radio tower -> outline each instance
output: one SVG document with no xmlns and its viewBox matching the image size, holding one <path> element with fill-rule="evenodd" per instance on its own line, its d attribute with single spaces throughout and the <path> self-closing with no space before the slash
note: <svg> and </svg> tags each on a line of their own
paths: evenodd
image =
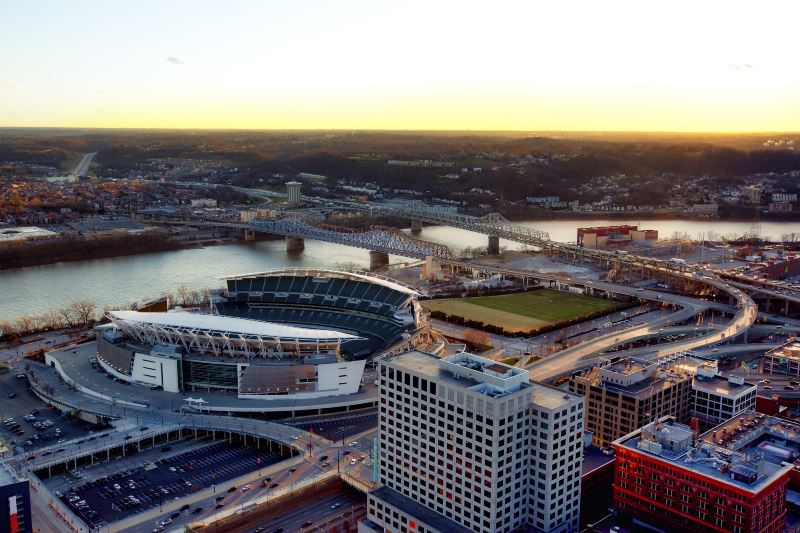
<svg viewBox="0 0 800 533">
<path fill-rule="evenodd" d="M 748 235 L 748 239 L 755 241 L 760 241 L 761 229 L 760 219 L 761 209 L 761 202 L 759 201 L 755 206 L 755 212 Z"/>
</svg>

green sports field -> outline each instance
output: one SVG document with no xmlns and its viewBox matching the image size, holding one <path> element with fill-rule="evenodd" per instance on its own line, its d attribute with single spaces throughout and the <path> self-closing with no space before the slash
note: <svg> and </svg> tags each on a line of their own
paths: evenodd
<svg viewBox="0 0 800 533">
<path fill-rule="evenodd" d="M 501 327 L 510 332 L 533 330 L 546 325 L 589 315 L 593 313 L 612 310 L 621 304 L 618 302 L 565 292 L 546 289 L 506 295 L 423 301 L 421 305 L 432 311 L 437 310 L 447 314 L 460 316 L 468 320 L 475 320 Z"/>
</svg>

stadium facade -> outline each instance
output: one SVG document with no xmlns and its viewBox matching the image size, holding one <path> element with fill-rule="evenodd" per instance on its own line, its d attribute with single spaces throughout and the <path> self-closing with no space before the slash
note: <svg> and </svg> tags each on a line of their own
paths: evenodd
<svg viewBox="0 0 800 533">
<path fill-rule="evenodd" d="M 406 341 L 426 327 L 415 289 L 382 277 L 325 270 L 289 269 L 226 278 L 226 290 L 214 298 L 209 313 L 180 311 L 160 312 L 116 311 L 109 313 L 110 324 L 96 328 L 98 362 L 107 371 L 120 379 L 174 392 L 210 391 L 232 393 L 243 399 L 290 399 L 305 400 L 353 394 L 363 391 L 362 381 L 365 365 L 368 359 Z"/>
</svg>

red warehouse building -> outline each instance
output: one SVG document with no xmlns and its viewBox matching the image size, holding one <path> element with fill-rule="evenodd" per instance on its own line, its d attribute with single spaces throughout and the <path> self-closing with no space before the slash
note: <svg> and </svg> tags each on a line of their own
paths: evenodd
<svg viewBox="0 0 800 533">
<path fill-rule="evenodd" d="M 777 532 L 785 530 L 786 496 L 789 473 L 794 467 L 792 463 L 768 460 L 761 454 L 716 444 L 716 431 L 713 438 L 705 439 L 709 432 L 700 439 L 690 427 L 677 423 L 673 417 L 664 417 L 613 442 L 616 454 L 613 494 L 613 503 L 623 516 L 639 519 L 667 530 L 737 533 L 752 532 Z M 748 412 L 753 419 L 759 414 Z"/>
<path fill-rule="evenodd" d="M 608 246 L 643 241 L 654 241 L 658 239 L 658 230 L 641 230 L 635 225 L 619 225 L 617 226 L 611 226 L 580 228 L 577 229 L 577 245 L 587 248 L 603 248 Z"/>
</svg>

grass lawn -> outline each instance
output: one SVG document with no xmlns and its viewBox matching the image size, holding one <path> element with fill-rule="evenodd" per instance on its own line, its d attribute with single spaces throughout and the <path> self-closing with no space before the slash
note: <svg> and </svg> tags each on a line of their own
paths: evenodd
<svg viewBox="0 0 800 533">
<path fill-rule="evenodd" d="M 546 289 L 505 295 L 454 299 L 423 301 L 422 305 L 431 310 L 438 310 L 445 313 L 500 326 L 509 331 L 529 331 L 545 325 L 577 317 L 582 317 L 600 311 L 610 311 L 621 304 L 618 302 L 565 292 Z"/>
</svg>

